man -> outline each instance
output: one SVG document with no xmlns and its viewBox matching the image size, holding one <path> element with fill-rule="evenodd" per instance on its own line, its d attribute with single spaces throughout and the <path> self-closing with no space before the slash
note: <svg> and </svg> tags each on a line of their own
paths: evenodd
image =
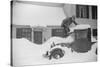
<svg viewBox="0 0 100 67">
<path fill-rule="evenodd" d="M 63 26 L 65 35 L 66 37 L 68 34 L 68 32 L 70 32 L 69 26 L 73 23 L 76 25 L 78 24 L 75 22 L 75 16 L 71 16 L 73 17 L 66 18 L 64 19 L 61 25 L 62 28 Z"/>
</svg>

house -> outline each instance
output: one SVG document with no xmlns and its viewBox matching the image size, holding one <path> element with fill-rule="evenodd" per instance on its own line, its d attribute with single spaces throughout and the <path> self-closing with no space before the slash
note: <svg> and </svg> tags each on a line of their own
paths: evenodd
<svg viewBox="0 0 100 67">
<path fill-rule="evenodd" d="M 91 25 L 91 29 L 93 29 L 94 30 L 95 29 L 95 33 L 97 29 L 97 6 L 96 5 L 65 4 L 65 3 L 42 3 L 42 2 L 27 2 L 25 1 L 25 2 L 21 2 L 20 1 L 16 3 L 19 4 L 19 3 L 25 3 L 24 6 L 18 6 L 18 5 L 14 5 L 17 6 L 17 7 L 14 8 L 15 10 L 20 10 L 21 12 L 19 12 L 17 13 L 17 11 L 13 11 L 13 15 L 15 15 L 14 19 L 13 19 L 13 24 L 17 24 L 17 25 L 12 25 L 13 28 L 12 28 L 12 31 L 13 33 L 12 33 L 12 38 L 26 38 L 32 42 L 37 43 L 37 44 L 41 44 L 48 40 L 49 38 L 53 36 L 59 36 L 59 37 L 64 37 L 64 31 L 62 27 L 60 27 L 61 22 L 61 24 L 64 18 L 64 17 L 70 17 L 73 16 L 73 15 L 76 16 L 76 21 L 78 24 L 88 24 Z M 34 24 L 40 24 L 41 26 L 34 26 Z M 45 27 L 41 25 L 47 25 Z M 29 7 L 24 7 L 28 5 Z M 28 4 L 31 4 L 31 5 L 28 5 Z M 27 19 L 24 19 L 24 18 L 27 18 Z M 27 5 L 25 5 L 25 4 L 27 4 Z M 31 5 L 33 5 L 32 7 Z M 29 11 L 27 11 L 28 9 Z M 21 17 L 19 18 L 19 16 Z M 23 16 L 25 17 L 23 18 Z M 34 20 L 33 18 L 35 18 Z M 73 24 L 71 26 L 73 26 Z M 50 25 L 53 24 L 53 25 Z M 24 9 L 24 8 L 26 8 Z M 38 8 L 36 9 L 36 8 Z M 30 11 L 30 13 L 29 12 Z M 40 12 L 40 11 L 42 11 Z M 27 14 L 25 15 L 25 14 Z M 18 18 L 16 19 L 16 18 Z M 28 21 L 30 21 L 28 22 Z M 30 25 L 32 25 L 30 26 Z M 31 6 L 31 7 L 30 6 Z M 27 15 L 28 14 L 28 15 Z M 33 26 L 32 26 L 33 25 Z M 47 26 L 48 25 L 48 26 Z"/>
<path fill-rule="evenodd" d="M 41 26 L 31 27 L 27 25 L 12 25 L 12 38 L 19 38 L 17 39 L 21 38 L 25 38 L 32 42 L 39 44 L 41 44 L 48 40 L 50 37 L 56 36 L 60 37 L 64 37 L 64 29 L 62 27 L 58 26 L 51 26 L 43 27 Z"/>
<path fill-rule="evenodd" d="M 79 24 L 87 24 L 91 25 L 92 30 L 93 29 L 97 29 L 97 6 L 95 5 L 84 5 L 80 4 L 82 5 L 78 4 L 64 4 L 64 5 L 63 9 L 66 16 L 66 17 L 70 17 L 74 15 L 75 17 L 76 15 L 76 22 Z"/>
</svg>

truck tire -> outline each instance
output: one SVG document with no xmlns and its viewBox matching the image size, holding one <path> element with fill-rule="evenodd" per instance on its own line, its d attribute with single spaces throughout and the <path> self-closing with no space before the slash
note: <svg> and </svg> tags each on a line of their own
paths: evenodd
<svg viewBox="0 0 100 67">
<path fill-rule="evenodd" d="M 49 59 L 54 58 L 54 59 L 58 59 L 63 57 L 65 52 L 63 52 L 65 51 L 59 48 L 56 48 L 54 49 L 50 52 L 51 54 L 50 53 Z"/>
</svg>

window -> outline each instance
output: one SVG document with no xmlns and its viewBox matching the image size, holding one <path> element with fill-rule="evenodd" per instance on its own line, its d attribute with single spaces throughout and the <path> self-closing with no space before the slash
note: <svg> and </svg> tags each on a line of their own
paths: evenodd
<svg viewBox="0 0 100 67">
<path fill-rule="evenodd" d="M 55 36 L 64 37 L 64 29 L 52 29 L 52 36 Z"/>
<path fill-rule="evenodd" d="M 25 38 L 31 41 L 32 39 L 32 37 L 31 32 L 32 32 L 31 28 L 16 28 L 16 38 Z"/>
<path fill-rule="evenodd" d="M 97 19 L 97 6 L 92 6 L 92 19 Z"/>
<path fill-rule="evenodd" d="M 89 18 L 89 6 L 87 5 L 76 5 L 76 17 L 79 18 Z"/>
<path fill-rule="evenodd" d="M 92 34 L 93 32 L 93 36 L 97 36 L 97 29 L 93 29 Z"/>
</svg>

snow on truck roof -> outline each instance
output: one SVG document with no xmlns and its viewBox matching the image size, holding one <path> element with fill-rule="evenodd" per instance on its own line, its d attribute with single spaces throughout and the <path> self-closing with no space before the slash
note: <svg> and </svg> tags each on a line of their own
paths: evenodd
<svg viewBox="0 0 100 67">
<path fill-rule="evenodd" d="M 71 27 L 70 30 L 70 32 L 73 32 L 75 30 L 79 30 L 91 28 L 92 27 L 88 24 L 81 24 L 77 25 L 75 27 Z"/>
<path fill-rule="evenodd" d="M 86 29 L 91 27 L 91 26 L 86 24 L 83 24 L 75 26 L 74 30 L 75 29 Z"/>
</svg>

